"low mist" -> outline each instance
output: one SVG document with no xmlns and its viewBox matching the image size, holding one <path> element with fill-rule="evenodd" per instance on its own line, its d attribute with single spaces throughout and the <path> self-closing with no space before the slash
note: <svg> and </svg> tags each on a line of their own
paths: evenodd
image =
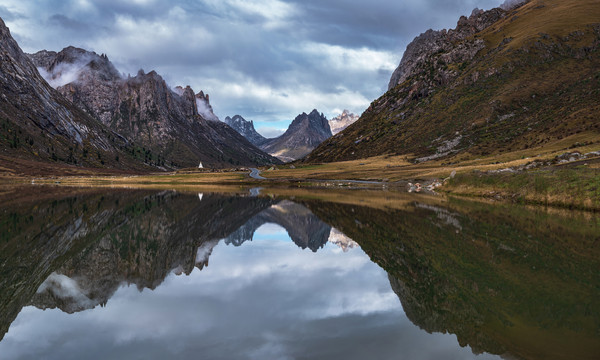
<svg viewBox="0 0 600 360">
<path fill-rule="evenodd" d="M 80 59 L 73 63 L 61 63 L 56 66 L 50 72 L 45 69 L 41 67 L 37 68 L 41 76 L 47 81 L 49 85 L 56 89 L 57 88 L 73 82 L 76 82 L 90 60 L 89 58 L 85 59 Z"/>
<path fill-rule="evenodd" d="M 505 2 L 499 7 L 503 9 L 504 10 L 510 10 L 522 4 L 527 2 L 529 0 L 505 0 Z"/>
<path fill-rule="evenodd" d="M 218 117 L 214 114 L 210 106 L 205 100 L 196 98 L 196 101 L 198 112 L 204 119 L 211 121 L 220 121 Z"/>
</svg>

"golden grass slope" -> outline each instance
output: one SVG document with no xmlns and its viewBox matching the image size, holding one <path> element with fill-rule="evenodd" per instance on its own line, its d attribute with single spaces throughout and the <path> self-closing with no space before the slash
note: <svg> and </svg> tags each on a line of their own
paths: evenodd
<svg viewBox="0 0 600 360">
<path fill-rule="evenodd" d="M 490 155 L 499 156 L 533 148 L 555 147 L 570 138 L 574 141 L 566 146 L 577 145 L 576 135 L 587 138 L 585 145 L 600 144 L 600 54 L 600 0 L 535 0 L 507 14 L 503 19 L 465 41 L 482 38 L 487 46 L 477 54 L 473 60 L 461 63 L 445 63 L 440 53 L 432 55 L 429 73 L 424 72 L 395 87 L 373 102 L 357 122 L 338 135 L 323 143 L 305 159 L 310 163 L 352 160 L 382 155 L 409 155 L 410 160 L 437 154 L 442 158 L 448 155 L 469 154 L 476 158 Z M 439 68 L 456 70 L 457 76 L 447 84 L 438 85 L 424 97 L 415 97 L 414 90 L 422 86 L 423 77 L 432 83 Z M 454 140 L 458 143 L 446 154 L 440 154 L 444 145 Z"/>
</svg>

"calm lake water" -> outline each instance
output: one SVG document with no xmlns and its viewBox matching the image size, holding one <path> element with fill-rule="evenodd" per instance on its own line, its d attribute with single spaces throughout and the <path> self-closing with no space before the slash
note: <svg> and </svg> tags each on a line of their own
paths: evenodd
<svg viewBox="0 0 600 360">
<path fill-rule="evenodd" d="M 258 190 L 222 193 L 27 187 L 0 191 L 0 359 L 163 359 L 172 358 L 243 359 L 598 359 L 600 355 L 600 220 L 597 214 L 468 201 L 431 196 L 378 191 Z"/>
</svg>

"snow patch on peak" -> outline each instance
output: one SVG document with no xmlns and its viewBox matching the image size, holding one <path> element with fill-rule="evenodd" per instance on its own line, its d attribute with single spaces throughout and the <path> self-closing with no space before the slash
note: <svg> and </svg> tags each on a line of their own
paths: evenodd
<svg viewBox="0 0 600 360">
<path fill-rule="evenodd" d="M 359 119 L 359 116 L 349 112 L 348 110 L 343 110 L 342 114 L 339 115 L 329 120 L 329 124 L 333 135 L 335 135 L 340 132 Z"/>
<path fill-rule="evenodd" d="M 332 227 L 329 235 L 328 242 L 336 245 L 342 249 L 344 253 L 351 249 L 358 248 L 359 244 L 338 230 Z"/>
</svg>

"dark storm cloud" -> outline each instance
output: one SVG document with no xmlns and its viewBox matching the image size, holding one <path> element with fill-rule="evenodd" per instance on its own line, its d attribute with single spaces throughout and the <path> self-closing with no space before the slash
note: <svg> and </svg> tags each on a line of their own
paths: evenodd
<svg viewBox="0 0 600 360">
<path fill-rule="evenodd" d="M 122 72 L 135 74 L 139 68 L 158 71 L 171 85 L 191 85 L 196 91 L 203 90 L 211 94 L 211 101 L 216 113 L 221 117 L 238 113 L 257 121 L 257 125 L 284 128 L 298 113 L 316 108 L 330 117 L 345 108 L 360 114 L 375 98 L 383 94 L 391 74 L 399 62 L 405 47 L 415 36 L 430 28 L 436 29 L 454 27 L 460 15 L 468 15 L 474 7 L 487 8 L 500 5 L 500 0 L 425 0 L 421 1 L 357 0 L 288 0 L 270 0 L 258 1 L 226 0 L 180 1 L 137 0 L 124 2 L 115 0 L 80 0 L 33 2 L 10 0 L 0 10 L 23 49 L 30 52 L 42 49 L 57 50 L 72 45 L 107 54 Z"/>
<path fill-rule="evenodd" d="M 467 14 L 477 6 L 488 8 L 498 4 L 498 1 L 454 0 L 447 1 L 431 0 L 423 0 L 418 2 L 374 0 L 368 2 L 352 0 L 333 0 L 324 2 L 318 0 L 294 1 L 302 11 L 303 17 L 296 20 L 305 26 L 311 39 L 318 41 L 325 41 L 332 44 L 354 47 L 366 46 L 379 49 L 389 49 L 403 41 L 410 41 L 417 34 L 431 28 L 435 29 L 454 26 L 458 18 L 458 14 Z"/>
<path fill-rule="evenodd" d="M 57 25 L 64 28 L 68 31 L 83 31 L 87 32 L 91 30 L 88 24 L 75 20 L 63 15 L 59 14 L 55 14 L 50 16 L 48 20 L 49 25 L 52 26 Z"/>
</svg>

